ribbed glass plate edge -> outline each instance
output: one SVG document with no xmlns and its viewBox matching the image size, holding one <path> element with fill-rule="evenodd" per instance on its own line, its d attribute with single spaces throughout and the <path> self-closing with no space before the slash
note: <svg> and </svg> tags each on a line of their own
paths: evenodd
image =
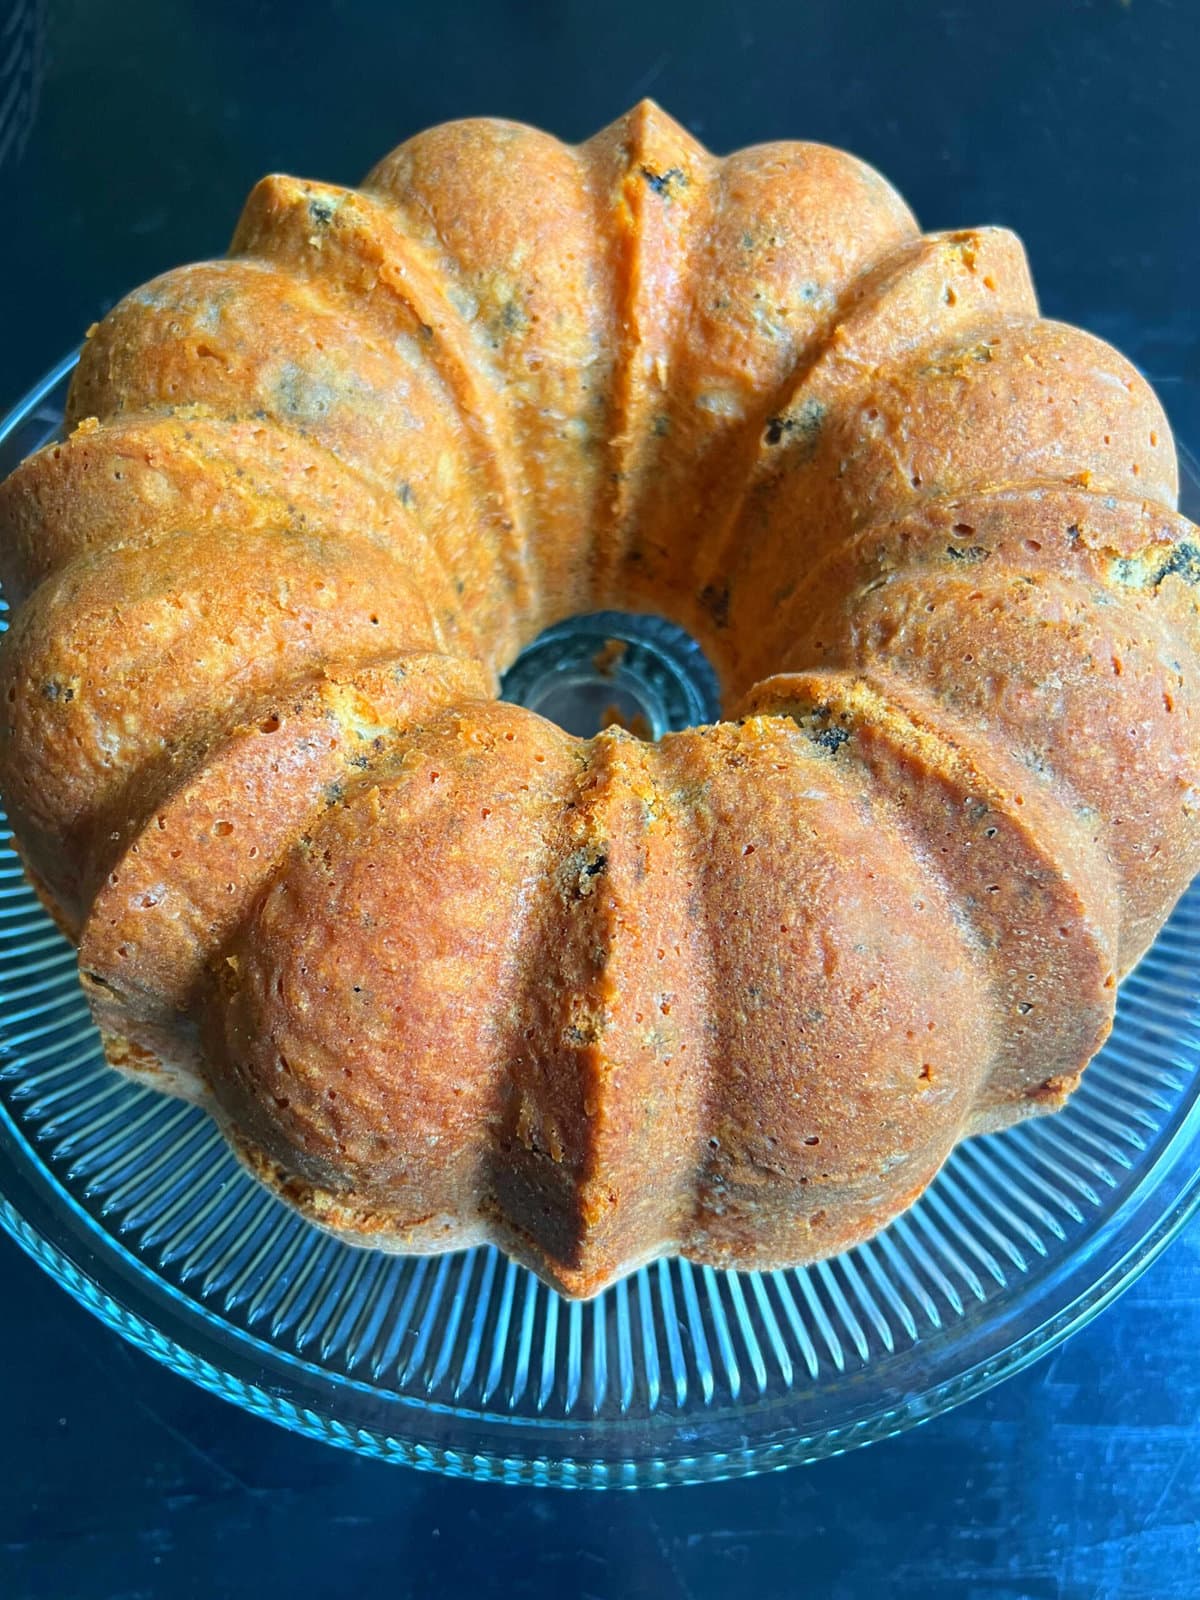
<svg viewBox="0 0 1200 1600">
<path fill-rule="evenodd" d="M 482 1428 L 475 1449 L 454 1448 L 425 1433 L 417 1414 L 403 1435 L 313 1404 L 302 1406 L 227 1346 L 215 1361 L 184 1306 L 157 1305 L 151 1318 L 135 1305 L 145 1287 L 127 1277 L 124 1299 L 117 1299 L 77 1257 L 89 1254 L 82 1240 L 55 1239 L 59 1231 L 52 1218 L 38 1226 L 0 1191 L 0 1226 L 79 1303 L 126 1340 L 184 1378 L 254 1414 L 306 1436 L 369 1457 L 467 1479 L 570 1489 L 662 1487 L 713 1482 L 807 1464 L 898 1435 L 968 1401 L 1042 1357 L 1095 1317 L 1159 1256 L 1200 1205 L 1200 1118 L 1192 1114 L 1172 1166 L 1184 1176 L 1166 1197 L 1158 1187 L 1128 1216 L 1104 1252 L 1104 1271 L 1084 1271 L 1085 1256 L 1067 1301 L 1056 1314 L 937 1383 L 840 1427 L 809 1432 L 786 1423 L 754 1442 L 667 1456 L 603 1450 L 596 1428 L 580 1428 L 577 1454 L 538 1450 L 534 1439 L 492 1437 Z M 14 1175 L 0 1165 L 0 1181 Z"/>
</svg>

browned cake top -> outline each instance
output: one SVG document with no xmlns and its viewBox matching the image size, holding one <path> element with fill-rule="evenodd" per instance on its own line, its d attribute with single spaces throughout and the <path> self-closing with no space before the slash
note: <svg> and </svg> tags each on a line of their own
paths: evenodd
<svg viewBox="0 0 1200 1600">
<path fill-rule="evenodd" d="M 958 1137 L 1060 1104 L 1109 1028 L 1116 988 L 1199 865 L 1196 532 L 1177 514 L 1174 446 L 1158 400 L 1128 362 L 1091 336 L 1040 318 L 1020 241 L 1000 228 L 923 236 L 895 191 L 860 161 L 816 144 L 771 144 L 717 160 L 650 102 L 576 149 L 514 124 L 481 119 L 429 130 L 392 152 L 357 190 L 270 176 L 250 195 L 227 259 L 175 270 L 127 297 L 89 337 L 71 392 L 69 435 L 0 485 L 0 578 L 17 614 L 0 652 L 0 776 L 29 873 L 80 947 L 84 979 L 113 1061 L 211 1103 L 254 1168 L 329 1228 L 391 1248 L 431 1250 L 492 1238 L 569 1293 L 592 1293 L 638 1262 L 673 1249 L 726 1266 L 808 1261 L 868 1235 L 922 1190 Z M 730 721 L 645 743 L 616 728 L 584 742 L 493 698 L 497 673 L 547 623 L 610 606 L 660 611 L 694 632 L 720 672 Z"/>
</svg>

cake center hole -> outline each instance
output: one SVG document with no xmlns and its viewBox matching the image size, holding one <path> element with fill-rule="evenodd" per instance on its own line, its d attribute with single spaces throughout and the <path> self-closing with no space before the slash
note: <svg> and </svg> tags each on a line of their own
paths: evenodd
<svg viewBox="0 0 1200 1600">
<path fill-rule="evenodd" d="M 609 726 L 619 725 L 642 739 L 657 740 L 665 733 L 716 720 L 719 715 L 719 691 L 715 673 L 696 640 L 680 627 L 656 616 L 610 611 L 575 617 L 547 629 L 525 649 L 505 675 L 500 688 L 503 698 L 537 712 L 575 736 L 589 737 Z"/>
</svg>

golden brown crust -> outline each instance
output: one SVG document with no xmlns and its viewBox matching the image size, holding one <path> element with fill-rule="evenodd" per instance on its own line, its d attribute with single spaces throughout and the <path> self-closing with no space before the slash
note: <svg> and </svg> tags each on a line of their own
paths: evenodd
<svg viewBox="0 0 1200 1600">
<path fill-rule="evenodd" d="M 428 130 L 381 161 L 359 191 L 269 176 L 250 195 L 227 260 L 178 269 L 127 297 L 90 337 L 71 391 L 71 433 L 0 484 L 0 577 L 16 615 L 0 651 L 0 779 L 31 880 L 79 945 L 85 986 L 114 1067 L 212 1108 L 252 1171 L 323 1228 L 382 1249 L 434 1251 L 490 1239 L 567 1294 L 590 1295 L 657 1253 L 760 1268 L 813 1260 L 863 1239 L 920 1194 L 958 1138 L 1060 1106 L 1111 1025 L 1116 981 L 1142 954 L 1200 863 L 1200 538 L 1177 513 L 1174 445 L 1157 399 L 1125 360 L 1090 336 L 1040 319 L 1020 241 L 996 228 L 921 237 L 903 201 L 869 167 L 824 146 L 774 143 L 719 161 L 648 102 L 576 149 L 514 123 L 479 120 Z M 586 743 L 492 698 L 496 674 L 546 622 L 608 604 L 659 610 L 690 628 L 711 652 L 736 720 L 646 744 L 615 728 Z"/>
<path fill-rule="evenodd" d="M 685 1253 L 712 1262 L 764 1265 L 830 1253 L 859 1235 L 865 1211 L 889 1215 L 942 1162 L 985 1079 L 996 1045 L 981 955 L 957 919 L 952 899 L 909 853 L 897 851 L 891 815 L 790 718 L 772 715 L 671 736 L 659 746 L 667 808 L 693 829 L 690 912 L 709 947 L 705 1105 L 693 1131 L 694 1203 L 681 1243 Z"/>
<path fill-rule="evenodd" d="M 121 823 L 127 788 L 153 763 L 166 793 L 179 752 L 209 739 L 264 693 L 349 656 L 439 648 L 437 625 L 402 560 L 349 527 L 335 536 L 283 528 L 241 529 L 233 552 L 224 528 L 190 531 L 182 529 L 80 554 L 48 578 L 15 617 L 0 659 L 0 691 L 6 711 L 0 741 L 10 819 L 32 865 L 75 921 L 86 909 L 81 898 L 97 852 Z"/>
<path fill-rule="evenodd" d="M 1075 825 L 1011 755 L 973 738 L 974 729 L 877 669 L 870 677 L 828 672 L 784 675 L 762 681 L 746 700 L 745 711 L 788 715 L 855 788 L 868 776 L 868 792 L 884 796 L 890 809 L 882 828 L 894 845 L 905 841 L 930 884 L 941 884 L 988 972 L 980 984 L 989 997 L 992 1031 L 986 1077 L 975 1090 L 980 1107 L 1037 1094 L 1068 1063 L 1085 1062 L 1099 1049 L 1110 1028 L 1115 987 L 1116 897 L 1106 862 L 1088 831 Z"/>
<path fill-rule="evenodd" d="M 534 129 L 482 118 L 436 127 L 408 141 L 369 173 L 363 188 L 390 205 L 403 230 L 426 247 L 470 330 L 473 364 L 501 397 L 527 510 L 531 564 L 538 577 L 537 616 L 546 623 L 583 608 L 588 592 L 588 564 L 573 541 L 550 530 L 591 528 L 608 493 L 609 390 L 617 335 L 604 232 L 598 228 L 585 155 Z"/>
<path fill-rule="evenodd" d="M 975 751 L 1012 753 L 1023 769 L 1021 788 L 1048 798 L 1052 812 L 1041 824 L 1048 845 L 1072 826 L 1093 840 L 1120 896 L 1118 974 L 1123 975 L 1140 958 L 1196 869 L 1200 769 L 1195 734 L 1197 683 L 1187 665 L 1200 645 L 1200 613 L 1186 573 L 1191 529 L 1186 520 L 1153 504 L 1048 485 L 929 501 L 904 516 L 872 526 L 836 549 L 807 579 L 796 630 L 778 666 L 806 663 L 870 674 L 884 669 L 933 701 Z"/>
<path fill-rule="evenodd" d="M 445 712 L 393 750 L 393 772 L 375 772 L 296 841 L 280 871 L 215 968 L 216 1003 L 206 1008 L 214 1094 L 247 1136 L 304 1180 L 332 1190 L 353 1191 L 405 1218 L 473 1211 L 489 1140 L 521 1073 L 521 1054 L 502 1047 L 505 1023 L 520 1014 L 527 944 L 541 933 L 531 910 L 551 863 L 549 848 L 582 748 L 575 740 L 517 708 L 492 704 Z M 560 1206 L 569 1201 L 571 1150 L 558 1151 L 549 1125 L 565 1125 L 570 1109 L 539 1079 L 539 1101 L 519 1118 L 524 1150 L 551 1150 L 541 1185 Z"/>
<path fill-rule="evenodd" d="M 220 745 L 202 747 L 177 764 L 167 796 L 156 781 L 144 799 L 135 791 L 126 797 L 126 814 L 110 832 L 83 893 L 91 908 L 79 947 L 84 984 L 105 988 L 110 1009 L 121 999 L 131 1019 L 167 1024 L 187 1013 L 207 964 L 236 931 L 293 839 L 386 762 L 396 742 L 449 705 L 486 698 L 490 683 L 481 666 L 451 657 L 414 655 L 321 676 L 263 698 Z"/>
</svg>

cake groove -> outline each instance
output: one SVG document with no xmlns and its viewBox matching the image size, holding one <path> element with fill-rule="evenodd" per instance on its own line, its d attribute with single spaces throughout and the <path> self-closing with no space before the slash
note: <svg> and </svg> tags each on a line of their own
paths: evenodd
<svg viewBox="0 0 1200 1600">
<path fill-rule="evenodd" d="M 1021 243 L 1004 229 L 983 229 L 908 239 L 851 284 L 817 341 L 762 406 L 758 431 L 748 429 L 737 476 L 742 491 L 727 512 L 721 531 L 706 549 L 707 559 L 694 581 L 698 591 L 728 568 L 741 513 L 749 497 L 767 492 L 771 480 L 785 473 L 794 458 L 802 464 L 812 454 L 827 420 L 871 383 L 882 368 L 951 333 L 986 335 L 1007 307 L 1036 313 L 1036 302 Z"/>
<path fill-rule="evenodd" d="M 387 200 L 407 230 L 434 254 L 473 336 L 475 356 L 503 398 L 541 592 L 535 629 L 584 606 L 588 573 L 565 555 L 571 534 L 592 526 L 607 494 L 608 395 L 614 344 L 611 295 L 605 291 L 605 250 L 595 230 L 585 162 L 576 151 L 535 130 L 499 121 L 471 120 L 419 134 L 373 169 L 363 187 Z"/>
<path fill-rule="evenodd" d="M 471 500 L 458 454 L 425 434 L 409 408 L 408 368 L 397 352 L 387 353 L 370 337 L 362 319 L 324 308 L 315 289 L 259 262 L 237 259 L 183 269 L 151 284 L 144 297 L 121 303 L 85 346 L 71 391 L 68 423 L 90 414 L 103 420 L 122 411 L 168 409 L 181 397 L 201 402 L 234 421 L 260 418 L 327 449 L 407 511 L 438 549 L 456 584 L 469 575 L 476 588 L 457 597 L 486 612 L 492 610 L 491 577 L 471 561 L 473 522 L 461 508 Z"/>
<path fill-rule="evenodd" d="M 479 378 L 464 339 L 465 323 L 424 259 L 417 243 L 394 227 L 391 207 L 353 191 L 273 177 L 262 180 L 252 193 L 235 232 L 230 254 L 265 258 L 328 295 L 329 303 L 358 318 L 376 320 L 395 350 L 406 353 L 413 383 L 436 379 L 445 406 L 452 406 L 479 480 L 474 499 L 492 508 L 475 531 L 481 540 L 485 529 L 494 533 L 496 554 L 490 566 L 507 581 L 507 605 L 485 606 L 481 630 L 506 657 L 514 654 L 537 610 L 527 555 L 528 538 L 508 464 L 512 451 L 507 423 L 490 390 Z M 421 419 L 445 448 L 454 444 L 456 429 L 433 410 Z"/>
<path fill-rule="evenodd" d="M 723 500 L 738 496 L 737 466 L 744 439 L 756 437 L 768 423 L 770 396 L 826 327 L 852 282 L 917 230 L 907 207 L 862 163 L 821 145 L 779 142 L 741 152 L 718 165 L 704 237 L 688 255 L 688 275 L 680 286 L 681 310 L 669 359 L 671 403 L 658 474 L 642 487 L 638 536 L 632 543 L 630 582 L 656 593 L 679 586 L 692 612 L 688 622 L 710 643 L 721 626 L 721 584 L 696 585 L 697 607 L 680 578 L 694 560 L 690 552 L 706 548 L 710 527 L 721 528 Z"/>
<path fill-rule="evenodd" d="M 280 525 L 331 530 L 349 522 L 393 545 L 423 538 L 402 506 L 322 447 L 264 418 L 237 420 L 213 416 L 202 408 L 188 407 L 161 413 L 129 413 L 106 420 L 102 434 L 96 418 L 84 419 L 61 443 L 26 459 L 0 487 L 0 578 L 15 610 L 39 584 L 75 556 L 134 541 L 139 535 L 167 534 L 183 525 L 226 526 L 232 539 L 246 526 Z M 458 640 L 467 630 L 464 620 L 448 604 L 453 591 L 447 574 L 448 595 L 438 594 L 438 625 Z"/>
<path fill-rule="evenodd" d="M 711 215 L 714 162 L 705 150 L 652 104 L 644 101 L 611 129 L 584 146 L 595 165 L 612 141 L 617 149 L 609 202 L 615 241 L 613 271 L 619 282 L 617 322 L 621 334 L 612 382 L 613 398 L 610 424 L 614 480 L 610 503 L 597 542 L 594 581 L 597 594 L 616 597 L 630 580 L 631 548 L 639 530 L 641 501 L 670 447 L 672 361 L 694 252 L 702 246 Z"/>
<path fill-rule="evenodd" d="M 925 859 L 938 861 L 938 875 L 950 878 L 959 910 L 973 927 L 979 948 L 993 953 L 991 991 L 1000 1003 L 993 1060 L 979 1098 L 979 1110 L 1019 1103 L 1057 1075 L 1047 1065 L 1086 1060 L 1099 1048 L 1111 1025 L 1118 912 L 1116 890 L 1102 858 L 1054 794 L 1024 780 L 1029 776 L 1005 752 L 979 748 L 970 727 L 949 717 L 942 706 L 877 667 L 868 676 L 827 670 L 764 680 L 751 694 L 744 710 L 761 713 L 770 707 L 789 716 L 833 759 L 854 760 L 867 770 L 874 788 L 908 811 L 906 830 L 923 838 Z M 1069 1011 L 1059 1006 L 1057 997 L 1066 990 L 1075 998 Z"/>
</svg>

